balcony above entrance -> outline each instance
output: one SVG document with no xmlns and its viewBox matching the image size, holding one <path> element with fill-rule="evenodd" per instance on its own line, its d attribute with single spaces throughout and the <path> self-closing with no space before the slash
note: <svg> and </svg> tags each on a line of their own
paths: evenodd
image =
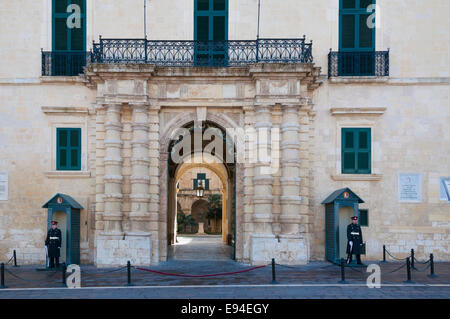
<svg viewBox="0 0 450 319">
<path fill-rule="evenodd" d="M 91 63 L 145 63 L 159 66 L 208 67 L 219 67 L 240 66 L 257 63 L 313 63 L 312 42 L 306 44 L 305 37 L 297 39 L 268 39 L 246 40 L 208 41 L 176 41 L 137 39 L 104 39 L 100 37 L 99 44 L 94 42 Z"/>
</svg>

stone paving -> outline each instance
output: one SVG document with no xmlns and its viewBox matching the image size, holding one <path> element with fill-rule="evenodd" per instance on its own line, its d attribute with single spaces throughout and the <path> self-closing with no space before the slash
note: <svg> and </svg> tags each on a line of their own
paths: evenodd
<svg viewBox="0 0 450 319">
<path fill-rule="evenodd" d="M 438 276 L 434 278 L 428 277 L 429 269 L 422 271 L 427 265 L 417 264 L 418 270 L 412 270 L 412 284 L 406 283 L 406 267 L 396 270 L 403 265 L 395 262 L 381 263 L 377 261 L 381 268 L 381 279 L 382 287 L 378 289 L 369 289 L 366 285 L 367 274 L 365 268 L 346 268 L 346 284 L 340 284 L 340 267 L 327 262 L 312 262 L 303 266 L 276 266 L 276 279 L 278 284 L 272 285 L 272 269 L 270 265 L 247 272 L 224 276 L 198 278 L 161 275 L 132 268 L 131 277 L 133 287 L 127 287 L 127 272 L 126 268 L 98 269 L 92 265 L 81 265 L 81 289 L 72 289 L 62 288 L 62 277 L 60 271 L 36 271 L 37 266 L 6 267 L 5 282 L 8 289 L 0 289 L 0 298 L 216 298 L 334 298 L 450 298 L 450 262 L 435 263 L 435 272 Z M 231 251 L 229 247 L 220 243 L 220 239 L 209 237 L 184 237 L 171 252 L 169 261 L 149 268 L 157 271 L 177 274 L 200 275 L 240 271 L 252 267 L 230 260 Z M 41 288 L 23 290 L 19 288 Z"/>
</svg>

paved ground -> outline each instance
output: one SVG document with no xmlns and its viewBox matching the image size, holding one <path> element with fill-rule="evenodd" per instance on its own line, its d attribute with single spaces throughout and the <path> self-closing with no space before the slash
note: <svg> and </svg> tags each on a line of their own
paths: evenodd
<svg viewBox="0 0 450 319">
<path fill-rule="evenodd" d="M 127 287 L 127 269 L 98 269 L 92 265 L 81 265 L 81 289 L 72 289 L 62 288 L 62 277 L 60 271 L 36 271 L 37 266 L 6 267 L 5 282 L 8 289 L 0 289 L 0 298 L 167 298 L 171 299 L 178 298 L 271 298 L 334 298 L 450 298 L 450 263 L 435 263 L 436 278 L 428 278 L 429 269 L 424 270 L 427 265 L 417 264 L 418 270 L 411 271 L 414 284 L 406 284 L 406 269 L 399 263 L 378 263 L 381 268 L 381 289 L 369 289 L 366 285 L 367 274 L 365 268 L 346 268 L 346 276 L 347 284 L 340 284 L 340 268 L 328 262 L 313 262 L 307 265 L 292 267 L 277 265 L 276 270 L 277 285 L 272 285 L 272 268 L 268 266 L 250 271 L 223 276 L 197 278 L 165 275 L 144 271 L 133 268 L 131 274 L 133 287 Z M 204 238 L 190 237 L 191 241 L 183 238 L 171 253 L 172 258 L 167 262 L 151 267 L 152 270 L 168 273 L 190 275 L 201 275 L 242 271 L 252 267 L 235 262 L 230 259 L 230 247 L 220 244 L 220 238 Z"/>
<path fill-rule="evenodd" d="M 217 260 L 226 261 L 230 259 L 232 255 L 232 247 L 229 246 L 222 243 L 222 235 L 183 235 L 181 236 L 177 236 L 178 243 L 169 247 L 168 257 L 174 260 Z"/>
</svg>

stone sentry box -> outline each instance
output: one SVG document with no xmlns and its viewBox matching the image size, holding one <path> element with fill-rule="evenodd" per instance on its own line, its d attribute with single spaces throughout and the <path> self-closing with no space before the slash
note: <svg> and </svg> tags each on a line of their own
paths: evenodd
<svg viewBox="0 0 450 319">
<path fill-rule="evenodd" d="M 63 243 L 62 241 L 60 261 L 66 263 L 66 265 L 75 264 L 80 264 L 80 211 L 84 208 L 75 200 L 69 195 L 57 193 L 55 196 L 42 206 L 42 208 L 48 208 L 47 231 L 50 229 L 51 221 L 58 218 L 58 228 L 61 228 Z"/>
<path fill-rule="evenodd" d="M 335 191 L 331 194 L 321 203 L 325 205 L 325 250 L 326 260 L 335 263 L 339 263 L 341 258 L 345 258 L 346 251 L 344 249 L 347 243 L 346 226 L 351 223 L 350 216 L 359 216 L 359 203 L 363 203 L 365 202 L 349 188 L 344 188 Z"/>
</svg>

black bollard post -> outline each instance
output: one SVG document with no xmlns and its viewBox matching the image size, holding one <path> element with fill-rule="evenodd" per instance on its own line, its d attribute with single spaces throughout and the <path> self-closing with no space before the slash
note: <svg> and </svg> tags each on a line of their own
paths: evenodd
<svg viewBox="0 0 450 319">
<path fill-rule="evenodd" d="M 4 267 L 4 263 L 1 263 L 0 268 L 0 278 L 1 276 L 0 283 L 0 289 L 2 289 L 6 288 L 5 284 Z"/>
<path fill-rule="evenodd" d="M 345 266 L 345 261 L 342 257 L 340 263 L 341 275 L 341 279 L 340 283 L 343 284 L 348 283 L 345 280 L 345 271 L 344 264 Z"/>
<path fill-rule="evenodd" d="M 434 267 L 434 256 L 431 252 L 430 254 L 430 273 L 429 277 L 433 278 L 437 276 L 436 274 L 435 276 Z"/>
<path fill-rule="evenodd" d="M 406 259 L 407 278 L 407 281 L 404 282 L 408 283 L 413 283 L 411 279 L 411 264 L 410 259 L 408 256 Z"/>
<path fill-rule="evenodd" d="M 383 245 L 383 262 L 386 262 L 386 247 L 387 246 Z"/>
<path fill-rule="evenodd" d="M 133 285 L 131 283 L 131 265 L 130 261 L 127 261 L 127 285 L 129 286 Z"/>
<path fill-rule="evenodd" d="M 19 267 L 17 265 L 16 250 L 13 251 L 14 266 L 15 267 Z"/>
<path fill-rule="evenodd" d="M 272 284 L 277 284 L 278 282 L 276 280 L 275 263 L 275 259 L 273 258 L 272 258 Z"/>
<path fill-rule="evenodd" d="M 414 253 L 414 249 L 411 249 L 411 267 L 412 269 L 416 269 L 415 267 L 415 263 L 413 262 L 415 262 L 414 258 L 415 260 Z"/>
<path fill-rule="evenodd" d="M 64 263 L 61 269 L 62 269 L 62 287 L 67 287 L 66 280 L 66 271 L 67 269 L 65 263 Z"/>
</svg>

